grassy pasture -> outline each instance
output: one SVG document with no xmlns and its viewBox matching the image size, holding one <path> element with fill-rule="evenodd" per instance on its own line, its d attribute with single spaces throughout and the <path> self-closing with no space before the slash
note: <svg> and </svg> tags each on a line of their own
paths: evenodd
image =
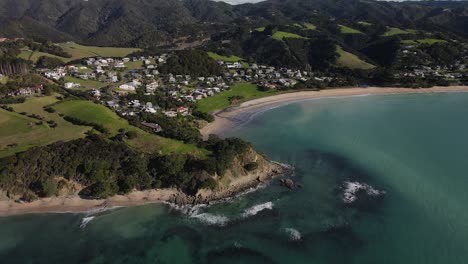
<svg viewBox="0 0 468 264">
<path fill-rule="evenodd" d="M 132 70 L 139 70 L 144 68 L 143 63 L 142 61 L 132 61 L 125 63 L 125 67 L 126 65 L 127 69 Z"/>
<path fill-rule="evenodd" d="M 75 43 L 70 42 L 70 43 L 57 44 L 66 52 L 72 55 L 71 60 L 79 59 L 87 57 L 94 57 L 98 56 L 103 57 L 124 57 L 132 53 L 140 50 L 141 49 L 131 48 L 105 47 L 86 46 Z"/>
<path fill-rule="evenodd" d="M 209 57 L 217 61 L 232 62 L 238 62 L 243 61 L 243 58 L 236 56 L 224 56 L 217 54 L 213 52 L 208 52 Z"/>
<path fill-rule="evenodd" d="M 297 34 L 282 31 L 278 31 L 274 33 L 272 37 L 277 40 L 283 40 L 285 38 L 300 38 L 304 39 L 306 38 Z"/>
<path fill-rule="evenodd" d="M 317 26 L 313 24 L 309 23 L 305 23 L 307 24 L 304 24 L 305 29 L 310 30 L 316 30 L 317 28 Z"/>
<path fill-rule="evenodd" d="M 99 124 L 109 129 L 111 135 L 116 135 L 120 129 L 124 129 L 127 131 L 134 131 L 137 133 L 137 137 L 126 142 L 133 148 L 149 153 L 159 152 L 164 154 L 167 153 L 189 153 L 198 156 L 204 156 L 207 151 L 197 148 L 196 146 L 188 144 L 175 140 L 164 138 L 147 132 L 129 124 L 128 121 L 120 117 L 115 113 L 113 111 L 102 105 L 96 104 L 90 101 L 76 100 L 71 101 L 66 101 L 53 106 L 57 111 L 67 116 L 70 116 L 85 121 Z"/>
<path fill-rule="evenodd" d="M 370 26 L 373 24 L 365 21 L 359 21 L 358 24 L 364 26 Z"/>
<path fill-rule="evenodd" d="M 339 25 L 340 32 L 343 34 L 364 34 L 360 31 L 347 26 L 341 25 Z"/>
<path fill-rule="evenodd" d="M 384 36 L 390 36 L 406 34 L 416 34 L 417 32 L 416 30 L 408 29 L 404 30 L 399 28 L 393 27 L 388 27 L 387 30 L 388 28 L 387 32 L 384 33 Z"/>
<path fill-rule="evenodd" d="M 375 68 L 375 66 L 362 60 L 357 56 L 351 53 L 344 51 L 341 46 L 337 46 L 337 52 L 339 55 L 337 62 L 338 65 L 352 69 L 360 69 L 367 70 Z"/>
<path fill-rule="evenodd" d="M 60 59 L 61 60 L 65 62 L 67 62 L 71 60 L 70 58 L 66 58 L 54 55 L 47 53 L 37 51 L 33 51 L 28 49 L 23 49 L 19 55 L 18 56 L 18 57 L 26 60 L 30 60 L 34 62 L 37 62 L 39 58 L 43 56 Z"/>
<path fill-rule="evenodd" d="M 132 53 L 140 50 L 141 49 L 131 48 L 105 47 L 90 46 L 86 46 L 71 42 L 69 43 L 56 44 L 61 47 L 62 47 L 64 51 L 72 55 L 72 58 L 66 58 L 42 52 L 27 50 L 29 49 L 25 49 L 17 56 L 24 59 L 29 59 L 36 63 L 39 57 L 44 56 L 56 58 L 60 59 L 65 62 L 67 62 L 88 57 L 124 57 Z"/>
<path fill-rule="evenodd" d="M 232 86 L 230 90 L 222 92 L 213 96 L 198 101 L 198 110 L 202 111 L 207 113 L 222 109 L 230 106 L 229 98 L 233 96 L 241 96 L 245 97 L 240 101 L 246 101 L 255 98 L 263 97 L 275 94 L 277 91 L 268 91 L 266 92 L 258 90 L 256 84 L 247 83 L 243 83 Z"/>
<path fill-rule="evenodd" d="M 415 45 L 431 45 L 437 43 L 447 43 L 447 41 L 445 40 L 440 39 L 436 39 L 426 38 L 426 39 L 408 40 L 404 40 L 400 41 L 404 44 Z"/>
<path fill-rule="evenodd" d="M 32 147 L 50 144 L 57 141 L 67 141 L 79 138 L 84 137 L 86 131 L 90 129 L 89 127 L 80 126 L 76 126 L 67 122 L 56 113 L 49 113 L 43 110 L 43 107 L 58 102 L 54 95 L 44 97 L 31 97 L 27 99 L 25 103 L 10 105 L 17 113 L 13 113 L 0 109 L 0 157 L 12 155 L 18 152 L 24 151 Z M 37 124 L 39 120 L 18 114 L 22 112 L 29 114 L 35 114 L 45 118 L 45 120 L 41 125 Z M 56 122 L 58 126 L 52 129 L 45 121 L 51 120 Z M 14 144 L 14 146 L 8 147 L 6 146 Z"/>
<path fill-rule="evenodd" d="M 4 77 L 0 79 L 0 84 L 6 84 L 7 83 L 9 79 L 8 76 L 2 76 Z"/>
<path fill-rule="evenodd" d="M 84 80 L 82 79 L 69 76 L 65 76 L 64 78 L 65 82 L 71 82 L 78 83 L 82 86 L 79 88 L 90 89 L 98 89 L 107 86 L 108 84 L 106 83 L 93 80 Z"/>
</svg>

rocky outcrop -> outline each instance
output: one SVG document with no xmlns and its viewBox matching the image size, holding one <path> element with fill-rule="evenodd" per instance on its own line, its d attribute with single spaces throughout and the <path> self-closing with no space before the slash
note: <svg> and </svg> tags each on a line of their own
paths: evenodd
<svg viewBox="0 0 468 264">
<path fill-rule="evenodd" d="M 291 190 L 298 188 L 301 188 L 302 186 L 293 180 L 291 179 L 281 179 L 280 182 L 281 185 Z"/>
<path fill-rule="evenodd" d="M 291 168 L 285 165 L 271 161 L 256 152 L 253 148 L 249 148 L 249 150 L 245 153 L 236 157 L 232 163 L 231 167 L 226 172 L 223 176 L 215 176 L 220 186 L 215 190 L 203 189 L 198 192 L 195 199 L 197 203 L 208 203 L 211 201 L 219 200 L 235 196 L 252 188 L 255 187 L 273 177 L 283 175 L 291 172 Z M 253 163 L 257 164 L 255 169 L 248 171 L 245 165 Z"/>
</svg>

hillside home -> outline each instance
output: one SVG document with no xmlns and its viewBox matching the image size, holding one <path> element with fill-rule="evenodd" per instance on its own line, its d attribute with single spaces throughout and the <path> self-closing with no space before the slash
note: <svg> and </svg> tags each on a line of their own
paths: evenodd
<svg viewBox="0 0 468 264">
<path fill-rule="evenodd" d="M 143 122 L 142 125 L 145 127 L 149 128 L 153 130 L 153 132 L 156 132 L 157 133 L 162 131 L 162 127 L 159 124 L 147 122 Z"/>
<path fill-rule="evenodd" d="M 81 85 L 78 83 L 71 82 L 68 82 L 64 83 L 64 88 L 67 89 L 79 88 Z"/>
</svg>

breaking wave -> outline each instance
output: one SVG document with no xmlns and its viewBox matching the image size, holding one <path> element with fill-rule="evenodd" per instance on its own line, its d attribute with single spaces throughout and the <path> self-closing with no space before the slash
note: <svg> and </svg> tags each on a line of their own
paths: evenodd
<svg viewBox="0 0 468 264">
<path fill-rule="evenodd" d="M 80 225 L 80 228 L 83 229 L 96 217 L 94 216 L 88 216 L 90 217 L 86 217 L 82 218 Z"/>
<path fill-rule="evenodd" d="M 223 226 L 227 223 L 229 222 L 229 218 L 225 216 L 221 215 L 216 215 L 208 213 L 200 213 L 202 214 L 192 215 L 191 217 L 199 220 L 204 223 L 211 225 L 216 225 Z"/>
<path fill-rule="evenodd" d="M 269 210 L 273 209 L 273 203 L 271 202 L 266 202 L 266 203 L 255 205 L 247 209 L 242 213 L 242 217 L 246 218 L 247 217 L 253 216 L 260 212 L 264 210 Z"/>
</svg>

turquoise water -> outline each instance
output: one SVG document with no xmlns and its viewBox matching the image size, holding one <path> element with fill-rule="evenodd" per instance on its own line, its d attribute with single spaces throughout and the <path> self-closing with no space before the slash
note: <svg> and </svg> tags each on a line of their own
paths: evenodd
<svg viewBox="0 0 468 264">
<path fill-rule="evenodd" d="M 468 94 L 427 94 L 429 95 L 372 96 L 313 100 L 280 107 L 259 114 L 251 122 L 228 134 L 239 136 L 252 142 L 256 148 L 275 160 L 293 165 L 297 169 L 293 179 L 301 184 L 302 188 L 291 191 L 279 186 L 277 179 L 255 191 L 223 204 L 182 210 L 163 205 L 151 205 L 113 210 L 98 214 L 83 230 L 79 226 L 85 214 L 68 214 L 31 215 L 0 218 L 0 263 L 413 263 L 468 263 L 468 193 L 466 189 L 468 185 L 468 122 Z M 357 183 L 368 188 L 356 193 L 354 203 L 343 202 L 346 182 Z M 378 190 L 380 195 L 374 195 L 368 190 Z"/>
</svg>

